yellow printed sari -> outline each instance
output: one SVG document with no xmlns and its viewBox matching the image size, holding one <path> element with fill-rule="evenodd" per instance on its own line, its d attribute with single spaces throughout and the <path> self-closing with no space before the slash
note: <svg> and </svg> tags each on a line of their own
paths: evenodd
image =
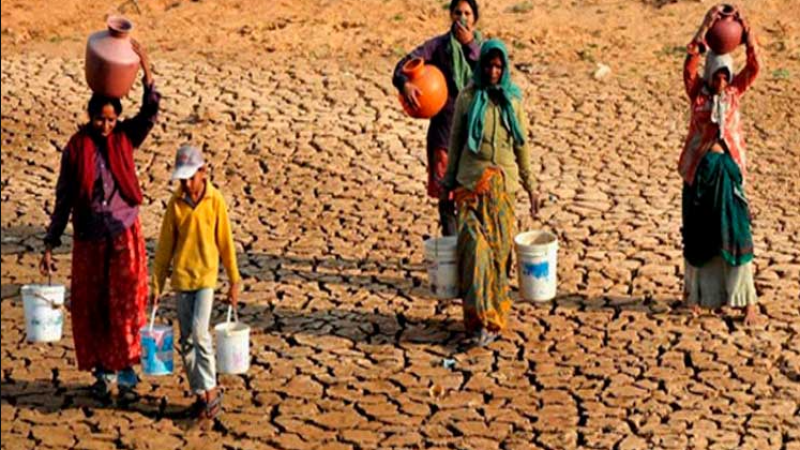
<svg viewBox="0 0 800 450">
<path fill-rule="evenodd" d="M 498 333 L 506 328 L 512 302 L 509 295 L 508 271 L 510 267 L 515 223 L 512 197 L 505 191 L 503 173 L 499 168 L 487 168 L 473 191 L 462 188 L 455 190 L 455 197 L 458 207 L 458 248 L 459 293 L 463 300 L 465 329 L 469 333 L 475 333 L 483 329 Z"/>
</svg>

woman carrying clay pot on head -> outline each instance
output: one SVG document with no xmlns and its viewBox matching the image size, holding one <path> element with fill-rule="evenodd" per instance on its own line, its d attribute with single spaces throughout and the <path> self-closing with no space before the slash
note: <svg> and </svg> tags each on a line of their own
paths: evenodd
<svg viewBox="0 0 800 450">
<path fill-rule="evenodd" d="M 511 81 L 509 62 L 506 47 L 500 40 L 492 39 L 483 44 L 472 84 L 465 88 L 457 98 L 449 150 L 447 169 L 443 184 L 446 192 L 453 192 L 458 208 L 458 240 L 457 244 L 459 285 L 459 294 L 464 300 L 464 322 L 467 333 L 483 346 L 497 339 L 506 327 L 511 301 L 509 294 L 508 272 L 511 262 L 515 224 L 514 210 L 515 196 L 521 186 L 529 195 L 531 217 L 538 211 L 538 196 L 535 192 L 526 137 L 527 117 L 523 107 L 521 90 Z"/>
<path fill-rule="evenodd" d="M 448 32 L 429 40 L 398 62 L 394 72 L 393 83 L 413 109 L 420 103 L 420 90 L 408 81 L 402 70 L 404 65 L 412 59 L 419 58 L 441 70 L 447 82 L 448 98 L 442 110 L 431 119 L 427 134 L 427 154 L 428 170 L 427 195 L 440 201 L 438 206 L 440 222 L 443 234 L 447 236 L 454 235 L 456 231 L 454 203 L 451 198 L 442 198 L 441 181 L 447 166 L 448 147 L 456 96 L 470 80 L 480 52 L 480 33 L 474 29 L 479 17 L 477 0 L 452 0 L 449 9 L 452 23 Z"/>
<path fill-rule="evenodd" d="M 745 149 L 741 126 L 739 107 L 742 96 L 753 83 L 759 71 L 759 65 L 755 35 L 746 20 L 738 13 L 747 53 L 746 67 L 736 74 L 730 54 L 719 55 L 710 50 L 706 56 L 703 78 L 699 74 L 698 67 L 702 53 L 706 47 L 706 35 L 725 11 L 721 5 L 709 11 L 696 35 L 687 48 L 688 53 L 684 67 L 684 83 L 689 98 L 691 115 L 689 131 L 679 162 L 678 169 L 683 179 L 682 228 L 685 263 L 685 278 L 684 297 L 697 314 L 700 307 L 719 309 L 726 306 L 745 309 L 745 323 L 749 325 L 757 321 L 756 295 L 752 272 L 753 246 L 749 208 L 744 192 L 745 162 Z"/>
<path fill-rule="evenodd" d="M 71 312 L 76 355 L 79 369 L 93 371 L 96 379 L 91 391 L 98 399 L 109 400 L 111 384 L 116 380 L 119 388 L 119 400 L 123 403 L 137 400 L 135 388 L 138 378 L 133 368 L 140 360 L 139 330 L 144 324 L 148 282 L 145 246 L 139 219 L 139 206 L 143 200 L 134 160 L 134 150 L 140 146 L 154 126 L 159 108 L 160 94 L 155 90 L 147 54 L 138 43 L 133 42 L 134 51 L 139 55 L 144 73 L 144 97 L 140 112 L 134 117 L 124 121 L 119 119 L 122 109 L 120 100 L 94 94 L 88 104 L 89 122 L 81 126 L 71 138 L 62 153 L 54 209 L 45 239 L 45 250 L 40 265 L 41 273 L 49 276 L 55 269 L 52 250 L 61 244 L 61 238 L 71 214 L 74 232 L 71 277 Z"/>
</svg>

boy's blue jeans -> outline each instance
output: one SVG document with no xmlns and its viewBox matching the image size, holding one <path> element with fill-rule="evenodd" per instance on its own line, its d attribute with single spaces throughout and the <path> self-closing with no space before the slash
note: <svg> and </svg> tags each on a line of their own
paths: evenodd
<svg viewBox="0 0 800 450">
<path fill-rule="evenodd" d="M 214 291 L 211 287 L 194 291 L 183 291 L 178 293 L 178 313 L 180 333 L 180 351 L 191 389 L 195 394 L 202 394 L 216 387 L 216 361 L 214 352 L 212 336 L 209 329 L 214 297 Z"/>
</svg>

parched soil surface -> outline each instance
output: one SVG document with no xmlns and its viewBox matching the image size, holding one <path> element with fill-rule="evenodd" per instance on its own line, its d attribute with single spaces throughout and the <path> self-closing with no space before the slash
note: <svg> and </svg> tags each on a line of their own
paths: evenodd
<svg viewBox="0 0 800 450">
<path fill-rule="evenodd" d="M 797 6 L 793 0 L 749 0 L 741 3 L 760 33 L 765 67 L 757 83 L 742 101 L 750 164 L 746 189 L 754 212 L 756 282 L 763 322 L 748 329 L 737 312 L 693 318 L 681 309 L 680 179 L 674 170 L 689 119 L 681 82 L 682 49 L 710 2 L 687 1 L 492 1 L 480 21 L 483 31 L 511 43 L 515 79 L 525 90 L 535 171 L 546 202 L 536 222 L 527 217 L 524 198 L 517 205 L 520 229 L 547 228 L 559 234 L 559 296 L 546 304 L 515 302 L 510 330 L 487 349 L 464 348 L 460 302 L 435 300 L 427 287 L 421 240 L 435 233 L 435 204 L 425 197 L 424 122 L 405 118 L 397 103 L 389 72 L 399 55 L 447 26 L 442 1 L 219 1 L 143 0 L 123 6 L 137 25 L 137 37 L 150 48 L 164 104 L 159 123 L 136 157 L 146 199 L 140 215 L 151 253 L 165 204 L 173 188 L 168 181 L 175 149 L 187 140 L 204 146 L 215 181 L 229 201 L 245 288 L 239 317 L 252 327 L 252 368 L 246 375 L 220 377 L 226 390 L 225 412 L 210 431 L 191 429 L 177 414 L 192 401 L 179 363 L 174 376 L 142 378 L 142 401 L 128 409 L 94 403 L 87 390 L 92 376 L 77 371 L 69 319 L 59 344 L 26 344 L 19 286 L 41 280 L 36 268 L 53 196 L 61 147 L 83 120 L 88 91 L 82 73 L 84 39 L 118 4 L 93 0 L 3 1 L 2 22 L 2 449 L 366 449 L 391 448 L 540 449 L 800 449 L 800 117 L 800 55 Z M 69 284 L 70 238 L 58 254 L 58 282 Z M 174 299 L 167 298 L 160 320 L 176 324 Z M 610 66 L 611 74 L 600 81 L 591 77 L 599 62 Z M 130 115 L 138 106 L 139 86 L 124 105 Z M 224 305 L 217 305 L 212 322 L 224 321 Z"/>
</svg>

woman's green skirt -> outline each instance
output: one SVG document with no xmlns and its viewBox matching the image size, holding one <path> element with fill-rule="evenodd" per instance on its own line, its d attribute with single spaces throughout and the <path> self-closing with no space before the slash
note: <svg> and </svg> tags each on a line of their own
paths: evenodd
<svg viewBox="0 0 800 450">
<path fill-rule="evenodd" d="M 721 256 L 725 262 L 732 266 L 740 266 L 753 260 L 753 245 L 749 209 L 742 187 L 742 175 L 738 166 L 729 154 L 709 152 L 700 163 L 693 185 L 684 184 L 683 195 L 683 226 L 682 230 L 685 258 L 692 265 L 700 267 L 716 256 Z"/>
<path fill-rule="evenodd" d="M 683 226 L 682 230 L 685 262 L 685 296 L 688 303 L 716 309 L 724 305 L 740 307 L 757 302 L 752 271 L 753 245 L 748 204 L 743 192 L 741 170 L 728 153 L 708 153 L 702 160 L 693 185 L 684 184 L 683 193 Z"/>
<path fill-rule="evenodd" d="M 459 208 L 458 223 L 458 249 L 459 291 L 463 301 L 465 329 L 469 333 L 474 333 L 482 329 L 498 332 L 506 328 L 508 316 L 511 306 L 508 275 L 511 262 L 515 221 L 512 197 L 506 192 L 502 173 L 499 169 L 489 168 L 485 173 L 474 191 L 469 191 L 463 188 L 457 189 L 455 196 Z"/>
</svg>

